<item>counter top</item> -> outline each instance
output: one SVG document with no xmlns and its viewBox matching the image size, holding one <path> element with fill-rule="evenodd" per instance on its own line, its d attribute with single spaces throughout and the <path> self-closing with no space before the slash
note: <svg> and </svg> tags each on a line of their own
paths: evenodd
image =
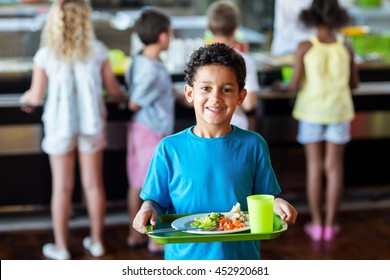
<svg viewBox="0 0 390 280">
<path fill-rule="evenodd" d="M 22 95 L 22 93 L 7 93 L 5 94 L 0 94 L 0 108 L 9 107 L 20 107 L 22 104 L 19 100 Z M 127 107 L 125 103 L 121 101 L 122 102 L 119 102 L 114 99 L 109 98 L 105 98 L 106 102 L 106 104 L 113 105 L 118 105 L 118 109 L 125 110 Z M 36 107 L 40 107 L 42 106 L 38 106 Z"/>
<path fill-rule="evenodd" d="M 0 57 L 0 78 L 4 76 L 21 74 L 19 75 L 31 75 L 33 67 L 33 57 L 22 57 L 10 58 Z M 291 58 L 290 56 L 278 57 L 273 57 L 266 53 L 254 53 L 250 55 L 254 58 L 259 73 L 264 73 L 268 72 L 279 71 L 283 66 L 292 64 Z M 373 70 L 390 69 L 390 62 L 378 61 L 361 61 L 357 63 L 359 70 Z M 182 69 L 174 69 L 170 71 L 172 75 L 180 75 L 184 76 Z"/>
<path fill-rule="evenodd" d="M 0 58 L 0 76 L 17 74 L 21 74 L 23 73 L 31 75 L 33 67 L 33 58 L 27 57 L 22 57 L 18 58 Z"/>
<path fill-rule="evenodd" d="M 254 60 L 258 69 L 261 71 L 271 71 L 275 69 L 280 69 L 285 66 L 292 66 L 294 63 L 294 58 L 292 54 L 283 56 L 274 56 L 267 52 L 258 52 L 254 53 L 249 53 Z M 364 60 L 358 57 L 355 62 L 359 70 L 360 69 L 385 69 L 390 68 L 390 61 L 378 60 Z"/>
<path fill-rule="evenodd" d="M 390 82 L 368 82 L 366 83 L 360 83 L 358 88 L 353 91 L 353 96 L 361 96 L 384 95 L 390 95 Z M 259 92 L 257 96 L 261 99 L 288 99 L 295 98 L 296 94 L 295 92 L 282 92 L 274 91 L 269 87 L 262 87 Z M 17 107 L 21 106 L 19 99 L 23 93 L 17 93 L 13 94 L 9 93 L 4 94 L 0 94 L 0 107 Z M 117 102 L 107 99 L 107 104 L 114 104 Z"/>
<path fill-rule="evenodd" d="M 384 95 L 390 95 L 390 82 L 363 82 L 365 83 L 360 83 L 357 89 L 353 90 L 352 95 L 355 96 L 361 96 Z M 258 93 L 258 97 L 262 99 L 286 99 L 295 98 L 297 92 L 282 92 L 274 91 L 269 87 L 262 87 Z"/>
</svg>

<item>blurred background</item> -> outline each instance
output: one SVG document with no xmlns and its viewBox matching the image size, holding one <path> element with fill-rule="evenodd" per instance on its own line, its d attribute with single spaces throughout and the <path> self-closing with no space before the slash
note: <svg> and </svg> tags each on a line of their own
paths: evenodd
<svg viewBox="0 0 390 280">
<path fill-rule="evenodd" d="M 39 46 L 41 33 L 50 5 L 50 1 L 32 1 L 0 0 L 0 228 L 4 231 L 35 228 L 37 223 L 29 225 L 28 220 L 38 221 L 41 226 L 51 228 L 48 218 L 51 189 L 51 179 L 48 158 L 39 148 L 42 138 L 41 107 L 30 115 L 20 112 L 18 98 L 31 85 L 32 58 Z M 339 0 L 347 9 L 352 19 L 351 26 L 342 32 L 354 46 L 361 84 L 354 94 L 354 102 L 357 114 L 352 124 L 352 142 L 347 145 L 345 167 L 346 192 L 343 198 L 343 209 L 366 209 L 375 208 L 388 209 L 390 205 L 390 46 L 390 0 Z M 269 87 L 274 80 L 282 79 L 282 69 L 293 64 L 293 54 L 278 57 L 270 54 L 270 46 L 273 38 L 274 0 L 233 0 L 241 9 L 241 25 L 237 38 L 243 49 L 253 57 L 256 63 L 261 90 L 257 108 L 251 115 L 252 129 L 261 133 L 269 143 L 274 167 L 287 199 L 294 201 L 305 211 L 305 161 L 302 148 L 295 140 L 296 122 L 290 117 L 294 98 L 291 94 L 281 95 L 270 91 Z M 124 73 L 131 62 L 131 56 L 143 47 L 138 38 L 132 34 L 132 26 L 141 9 L 147 6 L 157 6 L 171 16 L 174 33 L 174 38 L 169 48 L 162 57 L 178 89 L 183 85 L 183 69 L 190 53 L 210 39 L 206 29 L 205 12 L 211 0 L 91 0 L 96 37 L 109 47 L 112 66 L 119 80 L 124 84 Z M 109 210 L 109 214 L 113 214 L 113 223 L 127 223 L 126 204 L 127 183 L 125 162 L 126 152 L 126 125 L 131 113 L 125 108 L 108 103 L 108 126 L 109 144 L 105 152 L 104 174 Z M 192 110 L 176 104 L 176 132 L 194 123 L 194 116 Z M 74 218 L 83 217 L 85 211 L 78 177 L 74 196 Z"/>
</svg>

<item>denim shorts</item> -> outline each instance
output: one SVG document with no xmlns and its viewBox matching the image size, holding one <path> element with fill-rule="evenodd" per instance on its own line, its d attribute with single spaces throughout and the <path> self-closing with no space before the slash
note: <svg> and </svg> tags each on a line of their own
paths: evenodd
<svg viewBox="0 0 390 280">
<path fill-rule="evenodd" d="M 42 148 L 44 152 L 50 155 L 64 155 L 76 149 L 77 148 L 79 152 L 88 154 L 97 152 L 105 148 L 107 144 L 106 131 L 102 130 L 99 134 L 95 135 L 79 135 L 72 137 L 68 138 L 64 138 L 56 136 L 44 136 L 42 143 Z"/>
<path fill-rule="evenodd" d="M 320 142 L 324 141 L 333 143 L 338 144 L 345 144 L 349 142 L 351 138 L 350 129 L 350 122 L 346 122 L 329 124 L 323 124 L 313 123 L 305 121 L 299 121 L 298 127 L 298 131 L 297 140 L 300 144 L 304 144 L 316 142 Z"/>
</svg>

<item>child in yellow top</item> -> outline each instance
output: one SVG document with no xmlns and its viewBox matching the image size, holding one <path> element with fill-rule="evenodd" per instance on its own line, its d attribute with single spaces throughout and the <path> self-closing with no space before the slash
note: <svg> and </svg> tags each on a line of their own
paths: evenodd
<svg viewBox="0 0 390 280">
<path fill-rule="evenodd" d="M 345 145 L 350 139 L 350 123 L 354 116 L 354 109 L 350 90 L 357 86 L 358 80 L 357 71 L 354 62 L 354 53 L 351 45 L 338 36 L 336 31 L 348 23 L 349 17 L 345 9 L 340 6 L 337 0 L 314 0 L 309 8 L 302 11 L 299 18 L 308 27 L 316 27 L 318 33 L 309 40 L 300 43 L 296 52 L 293 80 L 281 90 L 289 91 L 299 90 L 293 112 L 293 117 L 299 121 L 297 141 L 305 146 L 305 150 L 307 165 L 307 190 L 308 200 L 312 221 L 304 226 L 305 232 L 314 240 L 332 240 L 339 230 L 339 226 L 335 223 L 335 219 L 343 189 L 343 161 Z M 321 201 L 323 194 L 323 178 L 324 174 L 326 178 L 326 202 L 325 206 L 326 214 L 324 220 L 321 213 L 322 205 Z"/>
</svg>

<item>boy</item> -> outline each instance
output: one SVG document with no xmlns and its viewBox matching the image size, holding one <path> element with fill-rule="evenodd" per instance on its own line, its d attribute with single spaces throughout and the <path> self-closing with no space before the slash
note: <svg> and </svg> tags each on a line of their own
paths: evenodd
<svg viewBox="0 0 390 280">
<path fill-rule="evenodd" d="M 237 44 L 235 36 L 239 26 L 240 18 L 240 12 L 237 6 L 233 2 L 227 1 L 216 1 L 210 5 L 207 11 L 208 23 L 208 28 L 214 35 L 213 43 L 223 43 L 233 47 Z M 247 95 L 241 106 L 237 106 L 235 113 L 232 118 L 231 124 L 233 124 L 244 129 L 254 129 L 254 118 L 248 118 L 247 113 L 252 112 L 255 110 L 257 102 L 257 97 L 256 95 L 260 89 L 257 74 L 257 70 L 253 59 L 246 53 L 240 51 L 236 48 L 235 50 L 244 58 L 246 65 L 246 72 L 247 72 L 245 88 L 247 91 Z"/>
<path fill-rule="evenodd" d="M 134 55 L 132 65 L 127 74 L 130 95 L 129 108 L 133 113 L 128 130 L 127 169 L 129 182 L 128 203 L 130 220 L 133 220 L 142 203 L 139 196 L 147 171 L 154 149 L 163 137 L 173 133 L 174 125 L 174 101 L 173 88 L 170 76 L 163 63 L 160 59 L 160 53 L 168 48 L 172 32 L 169 18 L 158 10 L 152 9 L 146 9 L 135 22 L 134 30 L 145 45 L 138 55 Z M 127 244 L 129 249 L 139 248 L 147 244 L 145 236 L 130 228 Z M 162 253 L 163 246 L 152 241 L 147 246 L 152 255 Z"/>
<path fill-rule="evenodd" d="M 239 128 L 229 123 L 236 108 L 242 103 L 246 94 L 245 85 L 246 69 L 244 59 L 232 48 L 220 42 L 199 49 L 192 54 L 185 71 L 186 84 L 184 90 L 187 101 L 193 104 L 196 117 L 196 125 L 174 135 L 164 138 L 155 150 L 140 197 L 145 201 L 133 222 L 134 229 L 145 234 L 145 227 L 149 222 L 155 226 L 157 216 L 166 213 L 187 213 L 226 212 L 238 201 L 243 209 L 247 209 L 246 196 L 261 193 L 276 195 L 281 191 L 271 165 L 268 148 L 264 139 L 257 133 Z M 260 259 L 259 241 L 242 241 L 240 242 L 225 242 L 170 244 L 165 245 L 165 259 Z M 295 208 L 282 199 L 276 197 L 274 212 L 289 223 L 294 223 L 297 216 Z"/>
</svg>

